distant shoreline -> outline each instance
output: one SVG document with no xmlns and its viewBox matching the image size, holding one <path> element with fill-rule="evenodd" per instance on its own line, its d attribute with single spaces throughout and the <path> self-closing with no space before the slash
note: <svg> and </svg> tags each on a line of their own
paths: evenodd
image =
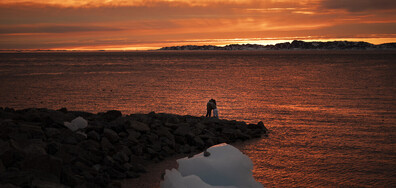
<svg viewBox="0 0 396 188">
<path fill-rule="evenodd" d="M 278 43 L 274 45 L 247 44 L 231 44 L 221 47 L 222 46 L 204 45 L 199 46 L 197 45 L 189 45 L 179 46 L 163 47 L 158 50 L 225 50 L 229 51 L 240 50 L 375 50 L 392 49 L 396 49 L 396 43 L 386 43 L 377 45 L 366 42 L 337 41 L 321 42 L 320 41 L 316 42 L 308 42 L 296 40 L 292 42 Z"/>
</svg>

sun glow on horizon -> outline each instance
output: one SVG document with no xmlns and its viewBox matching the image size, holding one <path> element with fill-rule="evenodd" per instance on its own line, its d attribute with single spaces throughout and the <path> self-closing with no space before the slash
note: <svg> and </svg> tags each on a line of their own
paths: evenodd
<svg viewBox="0 0 396 188">
<path fill-rule="evenodd" d="M 295 37 L 297 38 L 281 39 L 247 39 L 240 38 L 232 39 L 218 39 L 194 40 L 190 40 L 182 42 L 176 42 L 147 44 L 143 44 L 139 46 L 133 45 L 120 45 L 98 46 L 82 46 L 76 47 L 56 48 L 52 48 L 47 50 L 54 50 L 87 51 L 98 51 L 102 50 L 107 51 L 139 51 L 156 50 L 162 47 L 193 45 L 201 46 L 204 45 L 211 45 L 223 47 L 227 45 L 234 44 L 247 44 L 270 45 L 274 45 L 280 43 L 292 42 L 294 40 L 301 40 L 307 42 L 324 42 L 335 41 L 368 42 L 376 45 L 386 43 L 391 43 L 388 41 L 392 41 L 393 38 L 344 38 L 322 39 L 318 39 Z M 396 42 L 394 39 L 393 42 Z"/>
</svg>

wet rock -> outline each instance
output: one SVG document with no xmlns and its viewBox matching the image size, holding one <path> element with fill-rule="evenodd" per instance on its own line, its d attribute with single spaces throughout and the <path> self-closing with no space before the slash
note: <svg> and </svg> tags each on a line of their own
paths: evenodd
<svg viewBox="0 0 396 188">
<path fill-rule="evenodd" d="M 169 140 L 173 140 L 175 139 L 173 134 L 172 134 L 168 128 L 164 127 L 159 127 L 156 132 L 158 135 L 159 136 L 164 136 L 168 138 Z"/>
<path fill-rule="evenodd" d="M 187 139 L 183 136 L 176 135 L 175 138 L 175 142 L 179 144 L 183 144 L 187 143 Z"/>
<path fill-rule="evenodd" d="M 179 118 L 173 115 L 169 115 L 169 118 L 167 119 L 167 123 L 176 124 L 177 124 L 181 121 L 178 119 Z"/>
<path fill-rule="evenodd" d="M 56 110 L 65 114 L 68 112 L 67 108 L 59 108 L 61 109 Z"/>
<path fill-rule="evenodd" d="M 112 110 L 108 111 L 101 116 L 106 120 L 109 121 L 109 122 L 114 120 L 122 116 L 122 113 L 119 111 L 115 110 Z"/>
<path fill-rule="evenodd" d="M 100 135 L 94 130 L 90 131 L 87 133 L 87 138 L 90 139 L 97 141 L 100 141 L 101 139 Z"/>
<path fill-rule="evenodd" d="M 134 168 L 134 166 L 129 163 L 125 163 L 124 162 L 123 167 L 129 171 L 129 170 L 133 170 Z"/>
<path fill-rule="evenodd" d="M 143 173 L 147 172 L 145 168 L 142 164 L 137 163 L 135 164 L 134 165 L 135 172 Z"/>
<path fill-rule="evenodd" d="M 146 148 L 147 152 L 152 155 L 157 155 L 158 154 L 154 149 L 150 148 Z"/>
<path fill-rule="evenodd" d="M 269 130 L 267 129 L 262 121 L 261 121 L 259 122 L 258 122 L 257 126 L 261 129 L 265 131 L 266 132 Z"/>
<path fill-rule="evenodd" d="M 53 156 L 47 155 L 36 155 L 34 156 L 28 156 L 24 161 L 22 165 L 23 170 L 24 169 L 31 169 L 50 174 L 54 175 L 59 178 L 61 172 L 63 160 L 61 159 Z"/>
<path fill-rule="evenodd" d="M 70 144 L 75 145 L 79 143 L 79 140 L 74 136 L 68 135 L 70 136 L 67 136 L 64 138 L 62 143 L 66 144 Z"/>
<path fill-rule="evenodd" d="M 70 114 L 67 114 L 67 110 L 66 108 L 66 112 L 59 111 L 55 111 L 51 110 L 48 114 L 48 118 L 53 122 L 59 125 L 63 125 L 65 123 L 63 122 L 68 122 L 72 120 L 75 117 Z"/>
<path fill-rule="evenodd" d="M 226 137 L 230 137 L 234 138 L 236 133 L 236 129 L 226 128 L 225 127 L 222 131 L 222 134 L 228 136 Z"/>
<path fill-rule="evenodd" d="M 151 147 L 154 151 L 159 152 L 161 151 L 161 142 L 158 140 L 152 144 Z"/>
<path fill-rule="evenodd" d="M 92 168 L 98 172 L 102 169 L 102 165 L 98 164 L 95 164 L 95 166 L 94 164 Z"/>
<path fill-rule="evenodd" d="M 163 123 L 164 122 L 159 121 L 161 120 L 156 119 L 152 121 L 150 125 L 150 128 L 155 128 L 162 127 Z"/>
<path fill-rule="evenodd" d="M 178 124 L 169 123 L 165 123 L 164 126 L 169 128 L 173 130 L 177 129 L 179 126 Z"/>
<path fill-rule="evenodd" d="M 30 140 L 30 143 L 26 144 L 23 148 L 23 151 L 26 156 L 33 155 L 46 155 L 47 153 L 45 147 L 46 149 L 46 144 L 40 140 Z"/>
<path fill-rule="evenodd" d="M 70 114 L 74 117 L 79 117 L 79 116 L 85 119 L 91 119 L 91 117 L 94 117 L 94 114 L 88 112 L 78 111 L 69 111 L 69 115 Z"/>
<path fill-rule="evenodd" d="M 45 135 L 50 138 L 59 136 L 60 135 L 60 131 L 56 128 L 46 128 L 45 131 Z"/>
<path fill-rule="evenodd" d="M 205 157 L 209 157 L 210 156 L 210 152 L 206 151 L 204 151 L 204 155 Z"/>
<path fill-rule="evenodd" d="M 127 139 L 129 143 L 130 142 L 131 144 L 135 144 L 139 142 L 137 138 L 132 134 L 130 134 Z"/>
<path fill-rule="evenodd" d="M 0 187 L 5 188 L 19 188 L 19 187 L 9 183 L 5 184 L 0 184 Z"/>
<path fill-rule="evenodd" d="M 117 133 L 111 129 L 105 128 L 103 132 L 103 134 L 111 143 L 115 143 L 119 141 L 119 137 Z"/>
<path fill-rule="evenodd" d="M 28 171 L 10 170 L 0 174 L 0 179 L 2 184 L 8 184 L 6 183 L 12 184 L 19 187 L 31 187 L 31 184 L 34 178 L 34 172 Z"/>
<path fill-rule="evenodd" d="M 128 178 L 138 178 L 140 176 L 137 172 L 131 171 L 127 171 L 127 173 L 126 174 Z"/>
<path fill-rule="evenodd" d="M 208 147 L 210 147 L 217 144 L 214 140 L 215 139 L 210 138 L 205 141 L 205 145 Z"/>
<path fill-rule="evenodd" d="M 59 143 L 53 142 L 52 142 L 48 144 L 47 147 L 47 153 L 51 155 L 55 155 L 60 149 L 60 147 Z"/>
<path fill-rule="evenodd" d="M 120 182 L 113 182 L 109 183 L 109 185 L 107 185 L 107 188 L 121 188 L 122 187 Z"/>
<path fill-rule="evenodd" d="M 4 172 L 6 169 L 4 165 L 3 164 L 2 160 L 0 158 L 0 173 Z"/>
<path fill-rule="evenodd" d="M 26 135 L 26 138 L 29 139 L 42 139 L 44 138 L 44 134 L 40 126 L 36 126 L 27 124 L 20 124 L 19 127 L 19 135 Z"/>
<path fill-rule="evenodd" d="M 77 134 L 68 129 L 60 129 L 61 134 L 60 135 L 59 137 L 54 137 L 53 139 L 57 141 L 59 140 L 62 143 L 66 144 L 70 144 L 74 145 L 85 139 L 86 138 L 81 135 Z"/>
<path fill-rule="evenodd" d="M 169 156 L 175 153 L 174 150 L 173 150 L 169 147 L 168 146 L 164 146 L 164 148 L 163 146 L 160 152 L 161 155 L 164 156 Z"/>
<path fill-rule="evenodd" d="M 14 167 L 18 167 L 20 163 L 21 162 L 22 162 L 25 157 L 24 153 L 20 150 L 18 150 L 14 148 L 11 148 L 1 154 L 0 159 L 2 160 L 3 164 L 6 168 Z"/>
<path fill-rule="evenodd" d="M 123 152 L 128 156 L 132 155 L 132 151 L 126 146 L 122 145 L 120 150 L 118 150 Z"/>
<path fill-rule="evenodd" d="M 117 132 L 118 134 L 121 130 L 122 131 L 129 126 L 130 122 L 131 121 L 127 118 L 121 116 L 116 119 L 110 122 L 110 124 L 111 128 Z"/>
<path fill-rule="evenodd" d="M 34 179 L 32 182 L 32 187 L 39 188 L 68 188 L 68 186 L 63 185 L 59 183 L 48 181 L 38 179 Z"/>
<path fill-rule="evenodd" d="M 149 134 L 143 135 L 148 138 L 146 139 L 150 142 L 149 143 L 153 144 L 158 142 L 159 140 L 157 139 L 159 139 L 158 135 L 157 135 L 153 133 L 151 133 Z"/>
<path fill-rule="evenodd" d="M 174 132 L 175 135 L 186 136 L 188 134 L 192 134 L 191 131 L 191 127 L 187 124 L 180 124 L 176 130 Z"/>
<path fill-rule="evenodd" d="M 119 179 L 123 179 L 127 177 L 125 173 L 123 172 L 121 172 L 113 168 L 109 168 L 106 170 L 108 174 L 111 178 Z"/>
<path fill-rule="evenodd" d="M 94 131 L 99 134 L 103 133 L 104 128 L 107 123 L 102 121 L 99 121 L 99 119 L 95 119 L 91 121 L 90 121 L 87 128 L 87 132 L 89 132 L 93 130 Z"/>
<path fill-rule="evenodd" d="M 99 151 L 101 145 L 97 142 L 93 140 L 85 140 L 81 142 L 78 144 L 78 148 L 79 147 L 85 150 L 90 151 Z"/>
<path fill-rule="evenodd" d="M 129 136 L 128 135 L 128 139 L 130 137 L 133 137 L 137 139 L 141 136 L 141 133 L 133 129 L 128 129 L 127 131 Z"/>
<path fill-rule="evenodd" d="M 146 132 L 150 131 L 150 127 L 146 124 L 138 121 L 132 120 L 130 124 L 130 127 L 138 131 L 142 132 Z"/>
<path fill-rule="evenodd" d="M 119 162 L 120 163 L 124 163 L 129 161 L 129 158 L 127 154 L 124 153 L 126 152 L 121 151 L 117 152 L 114 156 L 113 154 L 113 159 Z"/>
<path fill-rule="evenodd" d="M 84 180 L 83 177 L 76 174 L 72 171 L 71 167 L 67 166 L 62 168 L 62 172 L 60 178 L 60 182 L 65 185 L 73 187 L 84 184 Z"/>
<path fill-rule="evenodd" d="M 82 117 L 80 116 L 74 119 L 70 122 L 64 122 L 65 127 L 66 127 L 72 131 L 75 132 L 79 130 L 84 129 L 88 126 L 88 121 Z"/>
<path fill-rule="evenodd" d="M 149 115 L 143 114 L 131 114 L 129 117 L 133 119 L 133 121 L 136 121 L 148 124 L 149 122 L 150 124 L 150 120 L 151 118 L 147 116 Z"/>
<path fill-rule="evenodd" d="M 199 121 L 200 120 L 195 117 L 191 116 L 184 116 L 186 120 L 186 124 L 187 123 L 191 125 L 194 125 L 198 123 Z"/>
<path fill-rule="evenodd" d="M 23 117 L 22 117 L 25 121 L 30 122 L 40 122 L 41 120 L 40 114 L 38 110 L 39 109 L 29 108 L 31 109 L 26 109 L 18 112 L 22 112 L 23 113 Z"/>
<path fill-rule="evenodd" d="M 205 146 L 205 145 L 204 141 L 199 137 L 198 136 L 194 137 L 194 142 L 198 147 L 202 147 L 201 148 Z"/>
<path fill-rule="evenodd" d="M 166 137 L 160 137 L 159 139 L 161 143 L 163 146 L 167 146 L 173 148 L 174 148 L 176 143 L 175 140 L 171 140 Z"/>
<path fill-rule="evenodd" d="M 180 148 L 180 152 L 182 153 L 186 153 L 184 154 L 189 153 L 191 152 L 191 147 L 188 145 L 181 145 Z"/>
<path fill-rule="evenodd" d="M 119 135 L 119 137 L 123 138 L 128 137 L 128 133 L 124 132 L 121 132 L 117 135 Z"/>
<path fill-rule="evenodd" d="M 203 130 L 207 127 L 203 124 L 201 123 L 198 123 L 194 124 L 194 127 L 201 130 Z"/>
<path fill-rule="evenodd" d="M 102 138 L 101 142 L 101 146 L 102 150 L 106 152 L 110 151 L 114 149 L 114 147 L 108 139 L 104 137 L 105 138 Z"/>
</svg>

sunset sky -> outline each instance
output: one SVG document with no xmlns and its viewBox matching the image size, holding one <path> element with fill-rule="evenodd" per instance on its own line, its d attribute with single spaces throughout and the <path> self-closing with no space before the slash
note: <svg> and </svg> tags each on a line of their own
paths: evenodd
<svg viewBox="0 0 396 188">
<path fill-rule="evenodd" d="M 92 0 L 0 0 L 0 49 L 47 49 L 108 50 L 136 50 L 153 49 L 164 46 L 185 45 L 191 44 L 200 45 L 206 44 L 219 45 L 242 43 L 250 43 L 265 44 L 283 42 L 296 39 L 301 40 L 318 40 L 322 41 L 333 40 L 367 41 L 376 44 L 390 42 L 396 42 L 396 0 L 390 0 L 104 0 L 100 1 Z"/>
</svg>

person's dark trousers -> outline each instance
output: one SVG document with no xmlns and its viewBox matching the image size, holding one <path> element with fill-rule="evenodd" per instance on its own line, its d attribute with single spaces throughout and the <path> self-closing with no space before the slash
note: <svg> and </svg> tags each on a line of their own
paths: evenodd
<svg viewBox="0 0 396 188">
<path fill-rule="evenodd" d="M 211 108 L 210 111 L 208 108 L 207 112 L 206 117 L 211 117 L 211 110 L 212 112 Z"/>
</svg>

